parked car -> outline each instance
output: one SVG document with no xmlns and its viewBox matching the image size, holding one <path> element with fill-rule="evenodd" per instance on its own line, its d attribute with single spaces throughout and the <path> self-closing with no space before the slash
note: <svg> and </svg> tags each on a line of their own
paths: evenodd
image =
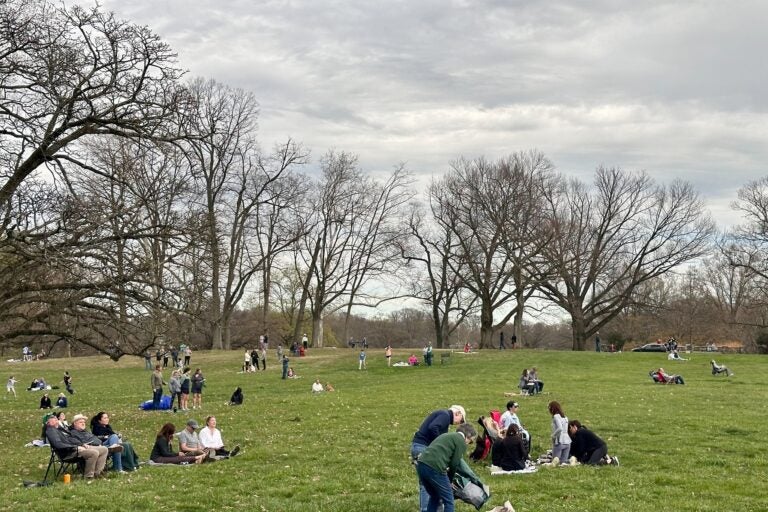
<svg viewBox="0 0 768 512">
<path fill-rule="evenodd" d="M 632 349 L 633 352 L 666 352 L 667 350 L 665 344 L 655 343 L 649 343 Z"/>
</svg>

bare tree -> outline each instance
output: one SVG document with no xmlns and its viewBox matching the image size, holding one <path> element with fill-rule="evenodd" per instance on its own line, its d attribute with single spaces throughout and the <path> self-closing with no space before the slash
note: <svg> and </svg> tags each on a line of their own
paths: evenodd
<svg viewBox="0 0 768 512">
<path fill-rule="evenodd" d="M 314 210 L 316 214 L 311 234 L 305 238 L 296 267 L 297 273 L 304 276 L 304 286 L 294 329 L 297 336 L 302 324 L 305 305 L 309 300 L 313 319 L 312 346 L 323 347 L 323 315 L 346 306 L 348 311 L 367 280 L 383 271 L 387 262 L 393 259 L 393 238 L 400 232 L 393 226 L 395 210 L 409 198 L 403 187 L 409 182 L 406 174 L 398 167 L 384 184 L 375 183 L 359 169 L 356 156 L 343 152 L 329 151 L 321 160 L 322 178 L 318 186 L 318 195 Z M 360 304 L 371 305 L 366 300 Z"/>
<path fill-rule="evenodd" d="M 174 138 L 167 121 L 175 115 L 177 105 L 184 97 L 183 89 L 176 84 L 181 73 L 176 64 L 176 56 L 166 44 L 146 27 L 137 26 L 100 11 L 98 6 L 88 9 L 78 6 L 67 9 L 42 0 L 6 0 L 0 4 L 0 166 L 3 170 L 0 191 L 0 206 L 6 205 L 21 183 L 42 165 L 64 172 L 72 165 L 93 170 L 80 156 L 85 154 L 76 142 L 90 137 L 107 134 L 131 138 L 161 137 Z"/>
<path fill-rule="evenodd" d="M 398 246 L 402 257 L 413 271 L 413 295 L 424 302 L 430 309 L 436 348 L 442 348 L 447 345 L 451 336 L 471 311 L 476 301 L 476 296 L 470 293 L 462 285 L 466 279 L 464 265 L 461 259 L 454 260 L 454 255 L 460 250 L 454 235 L 455 225 L 434 225 L 425 216 L 425 210 L 420 205 L 413 205 L 408 220 L 409 238 L 401 240 Z M 452 222 L 451 218 L 445 221 Z"/>
<path fill-rule="evenodd" d="M 677 180 L 668 186 L 655 185 L 644 173 L 628 173 L 618 169 L 607 169 L 600 167 L 596 173 L 594 193 L 575 180 L 568 183 L 556 194 L 550 196 L 546 207 L 553 236 L 543 253 L 545 259 L 557 268 L 557 279 L 542 282 L 541 289 L 546 296 L 571 316 L 574 350 L 584 350 L 585 342 L 632 302 L 633 292 L 640 285 L 706 253 L 714 227 L 711 219 L 705 214 L 701 199 L 689 184 Z"/>
<path fill-rule="evenodd" d="M 197 179 L 202 206 L 206 216 L 206 241 L 211 279 L 209 313 L 210 334 L 213 349 L 228 349 L 230 345 L 229 325 L 232 315 L 256 274 L 264 268 L 264 262 L 291 245 L 302 233 L 302 229 L 267 233 L 267 245 L 257 243 L 259 229 L 263 235 L 270 227 L 261 214 L 271 205 L 277 215 L 286 215 L 285 200 L 290 198 L 280 181 L 292 167 L 304 163 L 307 154 L 300 145 L 291 140 L 277 147 L 275 155 L 265 156 L 259 151 L 255 138 L 258 105 L 252 93 L 236 90 L 211 80 L 197 79 L 189 86 L 196 107 L 189 113 L 190 131 L 199 135 L 187 140 L 190 164 Z M 275 218 L 273 227 L 284 224 L 281 219 Z"/>
<path fill-rule="evenodd" d="M 539 213 L 544 184 L 551 178 L 552 164 L 538 151 L 515 153 L 494 163 L 481 159 L 470 161 L 460 159 L 453 164 L 450 173 L 440 181 L 432 184 L 430 194 L 433 214 L 440 226 L 453 232 L 458 250 L 455 255 L 453 270 L 458 273 L 462 265 L 466 267 L 466 277 L 462 285 L 478 297 L 480 311 L 481 347 L 491 347 L 493 331 L 506 323 L 514 314 L 522 315 L 526 300 L 536 291 L 535 283 L 544 267 L 538 266 L 538 273 L 534 272 L 530 262 L 539 254 L 547 239 Z M 499 319 L 494 316 L 504 310 Z"/>
</svg>

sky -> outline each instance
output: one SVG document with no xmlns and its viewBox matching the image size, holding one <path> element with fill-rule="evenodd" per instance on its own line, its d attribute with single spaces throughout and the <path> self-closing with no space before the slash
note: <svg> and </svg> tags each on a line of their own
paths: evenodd
<svg viewBox="0 0 768 512">
<path fill-rule="evenodd" d="M 326 0 L 104 0 L 103 7 L 135 23 L 149 26 L 178 52 L 179 62 L 190 78 L 200 76 L 253 92 L 260 103 L 259 142 L 265 148 L 291 137 L 310 149 L 314 165 L 329 148 L 355 153 L 362 168 L 377 174 L 404 162 L 422 185 L 445 173 L 456 157 L 497 159 L 514 152 L 536 149 L 547 155 L 561 173 L 590 182 L 598 165 L 646 172 L 662 184 L 677 178 L 691 182 L 704 198 L 715 220 L 724 228 L 741 220 L 730 207 L 742 185 L 768 174 L 768 66 L 759 62 L 768 45 L 768 2 L 587 0 L 576 2 L 521 0 L 414 0 L 410 1 Z"/>
</svg>

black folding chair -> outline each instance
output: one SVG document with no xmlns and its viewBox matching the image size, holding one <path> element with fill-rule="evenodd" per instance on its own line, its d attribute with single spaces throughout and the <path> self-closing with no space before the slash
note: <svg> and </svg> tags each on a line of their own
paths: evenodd
<svg viewBox="0 0 768 512">
<path fill-rule="evenodd" d="M 58 480 L 61 476 L 67 472 L 73 473 L 76 471 L 82 477 L 84 477 L 85 471 L 85 462 L 83 458 L 77 456 L 65 459 L 61 458 L 51 444 L 51 453 L 48 466 L 44 478 L 43 483 L 48 481 L 49 474 L 52 475 L 52 481 Z"/>
</svg>

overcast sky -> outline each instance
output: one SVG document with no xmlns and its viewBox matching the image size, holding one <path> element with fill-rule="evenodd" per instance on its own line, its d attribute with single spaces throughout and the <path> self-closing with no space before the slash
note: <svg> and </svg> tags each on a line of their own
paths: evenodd
<svg viewBox="0 0 768 512">
<path fill-rule="evenodd" d="M 762 58 L 768 46 L 768 1 L 689 1 L 671 2 L 592 0 L 579 2 L 516 0 L 335 1 L 329 0 L 105 0 L 103 6 L 136 23 L 148 25 L 178 52 L 180 64 L 192 76 L 202 76 L 254 92 L 261 106 L 259 141 L 264 148 L 292 136 L 311 150 L 315 164 L 329 147 L 356 153 L 364 170 L 385 171 L 402 162 L 424 182 L 443 173 L 457 156 L 495 158 L 533 147 L 545 153 L 562 173 L 590 180 L 598 164 L 645 171 L 662 183 L 678 177 L 694 183 L 721 225 L 739 221 L 729 207 L 741 185 L 768 174 L 768 68 Z"/>
</svg>

